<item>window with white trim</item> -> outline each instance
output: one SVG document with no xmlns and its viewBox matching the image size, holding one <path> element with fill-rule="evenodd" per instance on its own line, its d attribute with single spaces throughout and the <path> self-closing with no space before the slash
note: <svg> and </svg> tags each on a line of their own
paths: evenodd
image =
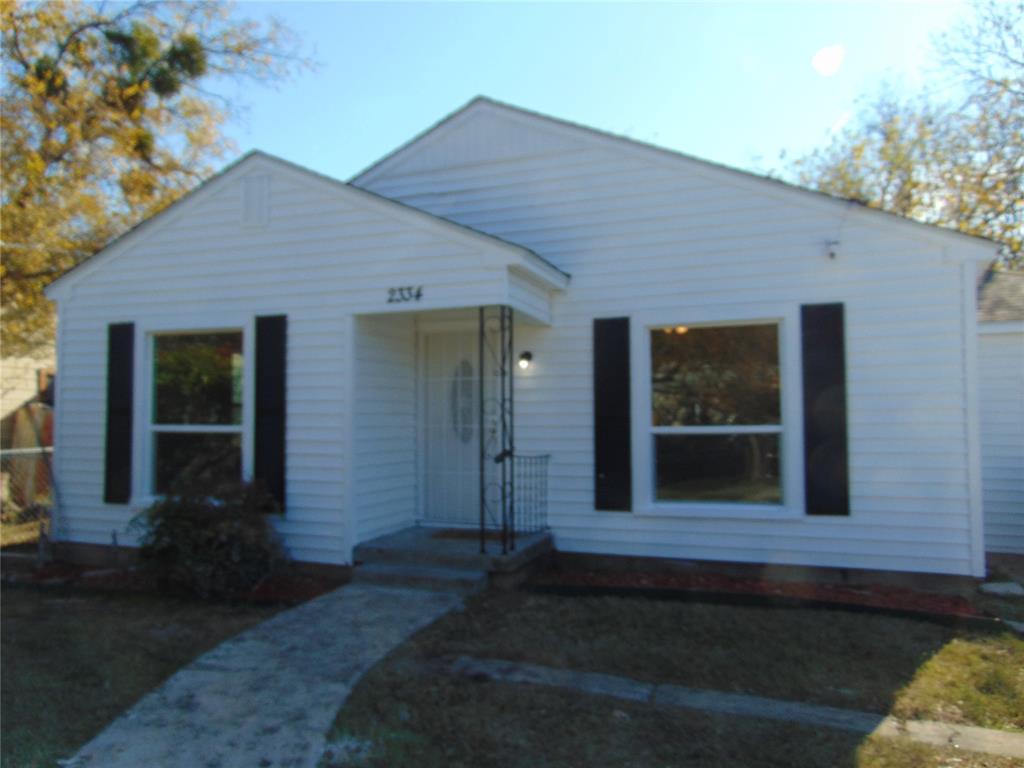
<svg viewBox="0 0 1024 768">
<path fill-rule="evenodd" d="M 241 330 L 218 330 L 214 331 L 161 333 L 152 336 L 152 403 L 149 426 L 152 463 L 152 491 L 161 494 L 183 490 L 213 490 L 227 483 L 239 481 L 242 477 L 244 368 L 243 363 L 243 334 Z"/>
<path fill-rule="evenodd" d="M 783 503 L 781 454 L 783 431 L 780 380 L 779 323 L 752 323 L 692 326 L 679 325 L 650 328 L 651 439 L 654 470 L 654 501 L 659 502 L 714 502 L 779 505 Z"/>
</svg>

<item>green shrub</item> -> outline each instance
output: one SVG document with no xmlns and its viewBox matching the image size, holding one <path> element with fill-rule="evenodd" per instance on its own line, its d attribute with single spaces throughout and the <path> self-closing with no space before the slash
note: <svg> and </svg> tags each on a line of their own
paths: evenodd
<svg viewBox="0 0 1024 768">
<path fill-rule="evenodd" d="M 268 515 L 281 512 L 276 502 L 259 484 L 236 484 L 219 490 L 215 496 L 181 493 L 173 494 L 153 504 L 132 521 L 132 526 L 140 535 L 139 563 L 141 568 L 152 575 L 162 587 L 189 591 L 203 598 L 219 598 L 244 596 L 286 562 L 277 534 L 269 522 Z"/>
</svg>

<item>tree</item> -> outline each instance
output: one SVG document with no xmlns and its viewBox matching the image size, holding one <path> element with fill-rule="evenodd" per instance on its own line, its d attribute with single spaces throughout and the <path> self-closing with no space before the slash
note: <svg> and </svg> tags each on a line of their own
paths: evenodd
<svg viewBox="0 0 1024 768">
<path fill-rule="evenodd" d="M 233 106 L 207 89 L 212 81 L 225 76 L 266 82 L 282 77 L 305 63 L 295 56 L 291 33 L 276 21 L 261 24 L 236 18 L 230 6 L 214 1 L 141 0 L 128 4 L 91 4 L 62 0 L 28 3 L 21 0 L 6 0 L 0 4 L 4 74 L 0 126 L 3 134 L 2 207 L 2 340 L 4 355 L 29 354 L 52 340 L 53 314 L 41 288 L 138 222 L 165 207 L 210 174 L 213 163 L 230 148 L 220 131 Z"/>
<path fill-rule="evenodd" d="M 926 96 L 904 101 L 885 91 L 869 100 L 856 120 L 827 147 L 797 161 L 794 169 L 799 183 L 901 215 L 996 240 L 1002 244 L 1002 266 L 1024 269 L 1024 0 L 1011 4 L 976 2 L 973 17 L 935 43 L 949 82 L 946 89 L 965 95 L 958 101 L 944 104 Z"/>
</svg>

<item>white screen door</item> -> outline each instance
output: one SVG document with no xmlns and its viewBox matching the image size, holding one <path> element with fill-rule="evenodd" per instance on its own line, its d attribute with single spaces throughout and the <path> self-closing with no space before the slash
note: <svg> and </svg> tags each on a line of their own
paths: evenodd
<svg viewBox="0 0 1024 768">
<path fill-rule="evenodd" d="M 424 334 L 424 403 L 423 414 L 424 482 L 423 517 L 425 522 L 466 526 L 479 524 L 479 367 L 478 336 L 476 332 L 444 332 Z"/>
</svg>

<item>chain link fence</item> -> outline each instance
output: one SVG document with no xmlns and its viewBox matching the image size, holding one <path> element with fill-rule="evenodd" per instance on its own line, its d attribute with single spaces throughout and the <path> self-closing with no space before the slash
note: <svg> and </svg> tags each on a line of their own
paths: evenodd
<svg viewBox="0 0 1024 768">
<path fill-rule="evenodd" d="M 5 516 L 18 514 L 35 507 L 51 508 L 53 503 L 53 485 L 51 473 L 53 447 L 35 447 L 0 450 L 0 502 Z"/>
</svg>

